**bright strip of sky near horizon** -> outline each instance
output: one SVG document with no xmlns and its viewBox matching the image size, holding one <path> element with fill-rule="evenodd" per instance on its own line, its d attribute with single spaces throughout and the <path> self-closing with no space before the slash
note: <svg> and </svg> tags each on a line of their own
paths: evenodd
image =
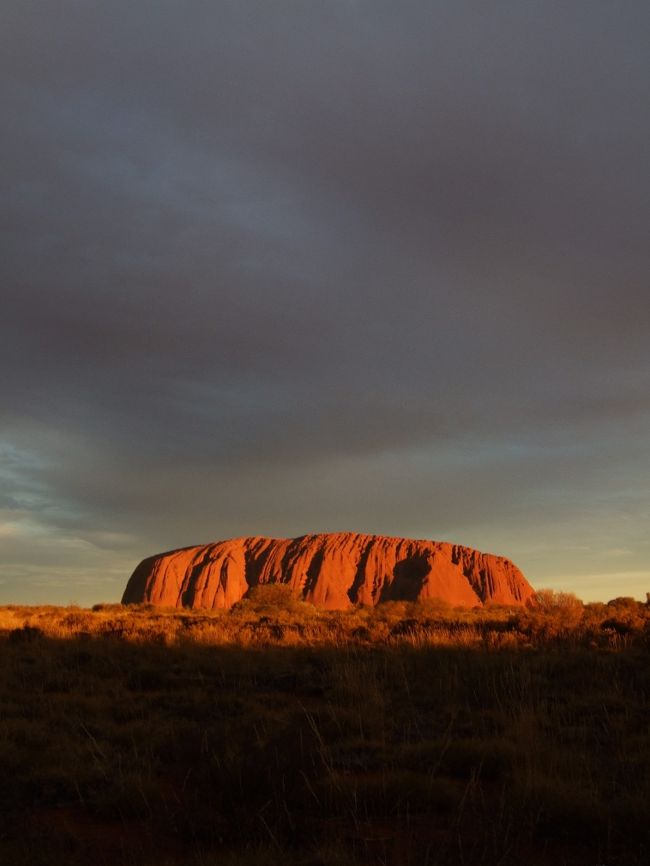
<svg viewBox="0 0 650 866">
<path fill-rule="evenodd" d="M 513 558 L 534 585 L 573 591 L 587 601 L 650 592 L 650 51 L 650 4 L 645 0 L 505 0 L 499 3 L 365 0 L 207 2 L 203 0 L 5 0 L 0 11 L 0 82 L 4 127 L 0 142 L 0 604 L 117 601 L 137 560 L 156 551 L 240 535 L 295 536 L 309 532 L 350 530 L 457 542 Z"/>
</svg>

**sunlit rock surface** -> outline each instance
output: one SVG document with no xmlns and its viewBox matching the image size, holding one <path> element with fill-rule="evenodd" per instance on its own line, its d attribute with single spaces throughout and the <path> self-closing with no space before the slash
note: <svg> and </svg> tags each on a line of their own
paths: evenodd
<svg viewBox="0 0 650 866">
<path fill-rule="evenodd" d="M 488 603 L 523 604 L 534 591 L 519 569 L 506 558 L 447 543 L 348 533 L 308 535 L 293 539 L 245 537 L 166 552 L 143 560 L 130 578 L 122 599 L 123 603 L 147 602 L 163 606 L 202 608 L 229 608 L 243 597 L 249 588 L 259 584 L 284 583 L 297 591 L 304 600 L 326 609 L 342 609 L 354 604 L 375 605 L 382 601 L 440 599 L 453 605 L 472 607 Z"/>
</svg>

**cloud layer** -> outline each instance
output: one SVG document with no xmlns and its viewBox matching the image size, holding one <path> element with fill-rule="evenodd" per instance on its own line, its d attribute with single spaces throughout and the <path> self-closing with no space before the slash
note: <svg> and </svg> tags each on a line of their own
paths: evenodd
<svg viewBox="0 0 650 866">
<path fill-rule="evenodd" d="M 650 507 L 650 305 L 648 296 L 650 13 L 647 2 L 455 2 L 170 2 L 7 2 L 0 14 L 1 89 L 7 130 L 0 142 L 2 197 L 2 314 L 0 321 L 0 596 L 5 600 L 89 601 L 117 597 L 136 560 L 156 550 L 240 534 L 289 535 L 343 529 L 448 539 L 511 555 L 534 583 L 563 585 L 588 598 L 645 591 Z"/>
</svg>

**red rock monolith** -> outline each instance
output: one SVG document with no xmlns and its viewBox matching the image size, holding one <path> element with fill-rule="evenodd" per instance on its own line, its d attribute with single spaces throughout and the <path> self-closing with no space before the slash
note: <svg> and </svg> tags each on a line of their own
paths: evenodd
<svg viewBox="0 0 650 866">
<path fill-rule="evenodd" d="M 451 543 L 349 533 L 307 535 L 292 539 L 245 537 L 171 551 L 147 558 L 140 563 L 129 580 L 122 599 L 123 603 L 147 602 L 163 606 L 198 608 L 230 608 L 257 584 L 278 583 L 288 585 L 304 600 L 325 609 L 343 609 L 355 604 L 374 605 L 384 601 L 439 599 L 455 606 L 473 607 L 491 603 L 522 605 L 535 592 L 519 569 L 508 559 Z"/>
</svg>

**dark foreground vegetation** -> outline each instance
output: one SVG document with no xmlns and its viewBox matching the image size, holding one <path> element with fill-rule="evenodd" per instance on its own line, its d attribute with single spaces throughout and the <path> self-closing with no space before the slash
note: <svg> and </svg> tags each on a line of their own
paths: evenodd
<svg viewBox="0 0 650 866">
<path fill-rule="evenodd" d="M 324 614 L 272 590 L 255 594 L 232 612 L 176 612 L 137 606 L 99 605 L 94 608 L 0 608 L 0 863 L 35 866 L 132 864 L 166 866 L 333 866 L 383 864 L 394 866 L 560 864 L 626 866 L 650 862 L 650 609 L 628 598 L 586 607 L 570 596 L 542 592 L 535 610 L 454 611 L 441 605 L 388 604 L 372 610 Z"/>
</svg>

